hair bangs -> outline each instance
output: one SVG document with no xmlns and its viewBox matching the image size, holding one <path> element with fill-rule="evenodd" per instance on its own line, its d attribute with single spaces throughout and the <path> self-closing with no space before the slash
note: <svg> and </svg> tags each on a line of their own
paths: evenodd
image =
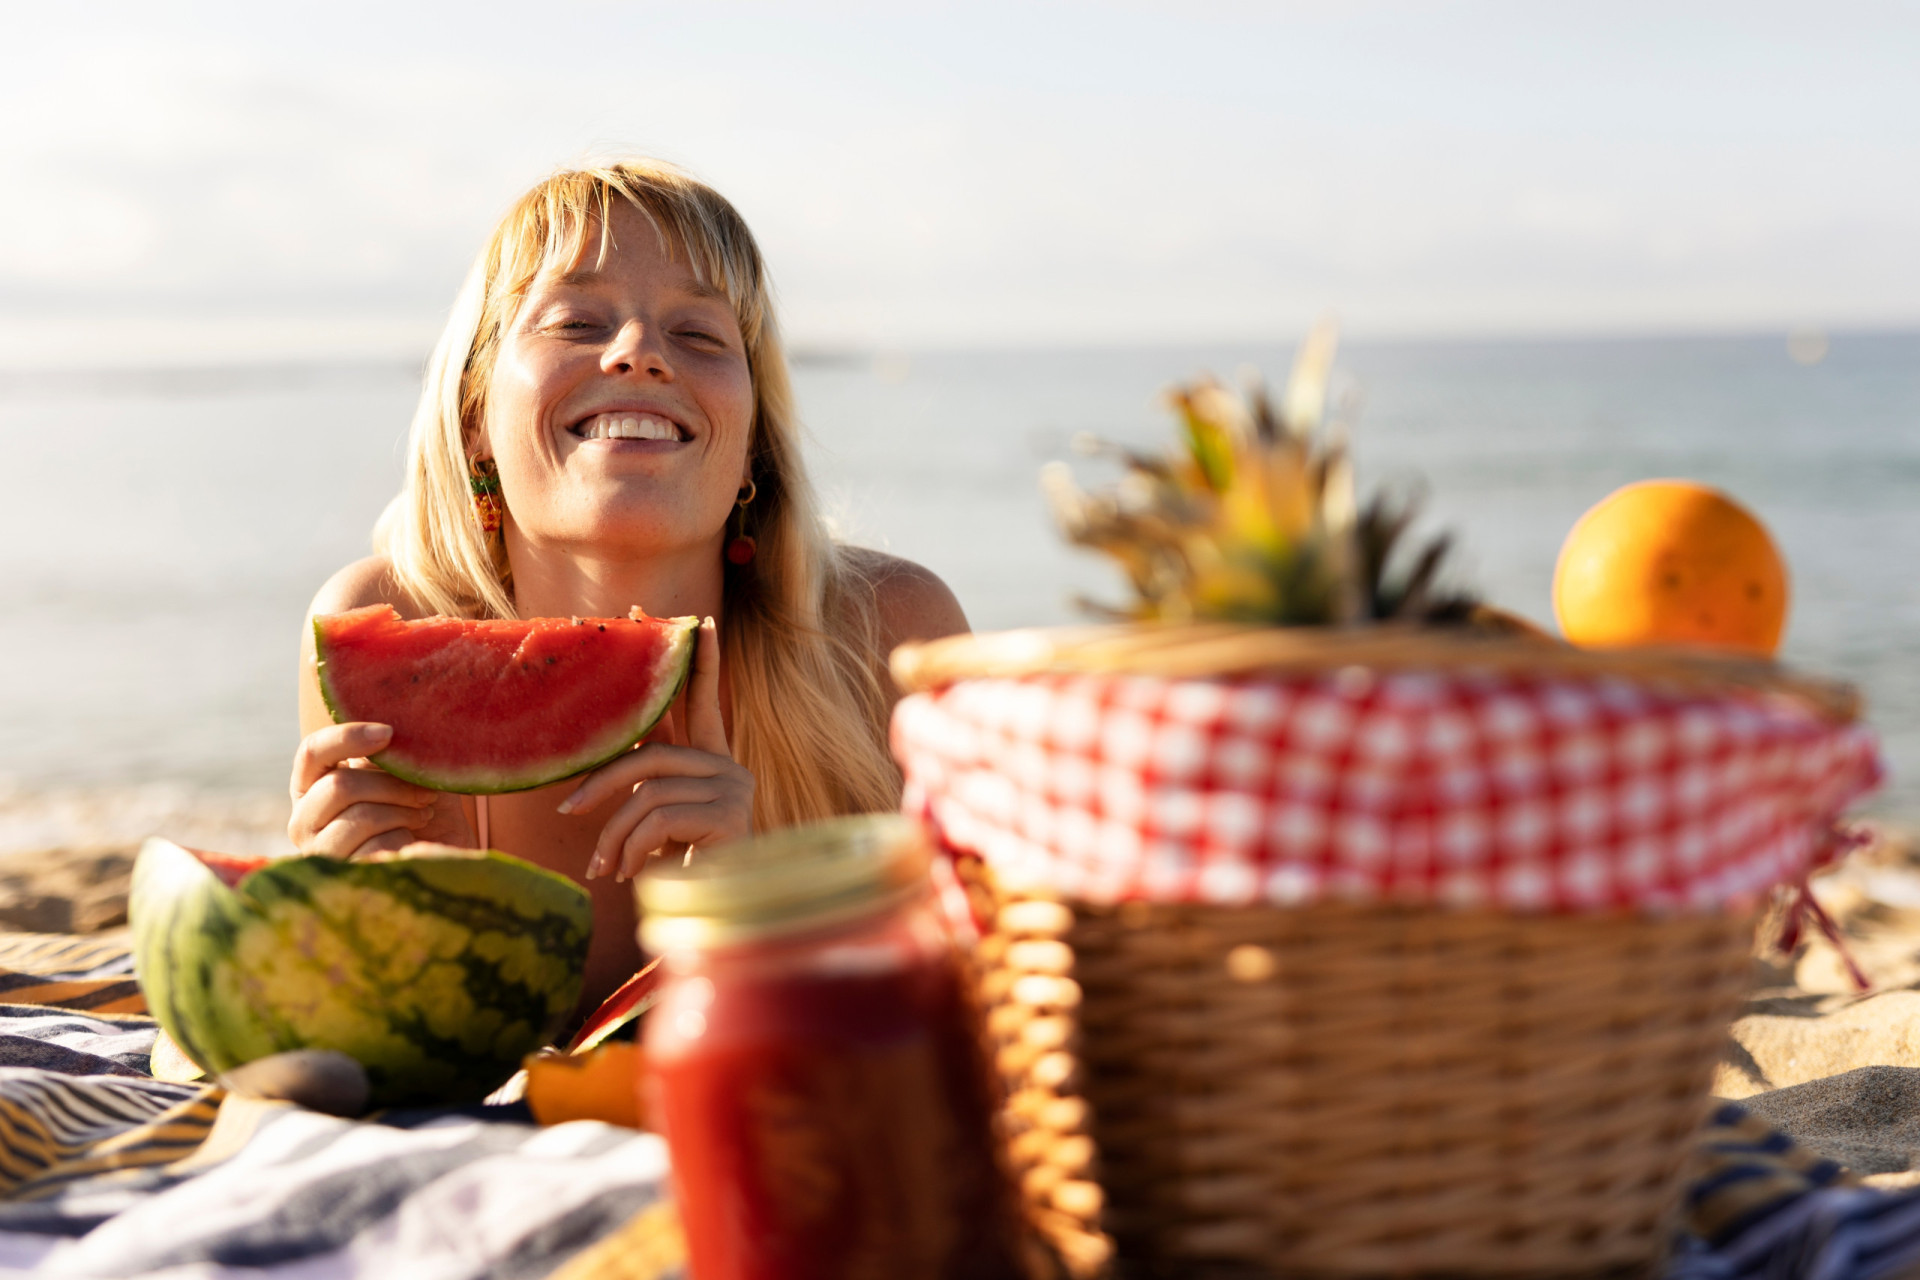
<svg viewBox="0 0 1920 1280">
<path fill-rule="evenodd" d="M 500 322 L 540 276 L 577 269 L 592 254 L 597 269 L 617 247 L 611 221 L 616 199 L 625 202 L 652 228 L 668 258 L 683 257 L 697 282 L 726 299 L 750 349 L 756 345 L 769 311 L 764 265 L 746 227 L 735 210 L 709 188 L 666 166 L 633 167 L 616 164 L 562 173 L 533 191 L 506 220 L 501 238 L 502 259 L 494 278 Z"/>
</svg>

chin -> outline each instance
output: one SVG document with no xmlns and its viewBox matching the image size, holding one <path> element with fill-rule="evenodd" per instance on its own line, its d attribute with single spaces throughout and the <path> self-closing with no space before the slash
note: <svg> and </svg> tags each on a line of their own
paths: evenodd
<svg viewBox="0 0 1920 1280">
<path fill-rule="evenodd" d="M 633 559 L 688 553 L 704 547 L 718 547 L 725 528 L 710 522 L 677 517 L 655 509 L 640 513 L 602 513 L 578 524 L 564 535 L 551 540 L 578 554 Z"/>
</svg>

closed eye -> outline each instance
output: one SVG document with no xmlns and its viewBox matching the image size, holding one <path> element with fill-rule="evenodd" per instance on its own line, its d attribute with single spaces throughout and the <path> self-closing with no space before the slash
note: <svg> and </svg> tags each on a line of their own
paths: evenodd
<svg viewBox="0 0 1920 1280">
<path fill-rule="evenodd" d="M 602 329 L 607 325 L 605 316 L 592 311 L 583 311 L 570 303 L 562 302 L 530 310 L 526 324 L 530 331 L 554 334 L 574 334 Z"/>
</svg>

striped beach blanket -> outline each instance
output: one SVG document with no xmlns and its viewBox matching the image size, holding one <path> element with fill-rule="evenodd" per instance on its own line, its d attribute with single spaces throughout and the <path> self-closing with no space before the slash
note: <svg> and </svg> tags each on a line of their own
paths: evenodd
<svg viewBox="0 0 1920 1280">
<path fill-rule="evenodd" d="M 352 1280 L 393 1277 L 445 1280 L 562 1276 L 564 1280 L 665 1280 L 683 1275 L 683 1245 L 665 1188 L 666 1152 L 658 1137 L 588 1121 L 540 1129 L 520 1105 L 387 1111 L 364 1121 L 341 1120 L 285 1104 L 230 1096 L 214 1085 L 159 1082 L 146 1073 L 158 1028 L 142 1012 L 123 942 L 0 934 L 0 1276 L 157 1277 L 172 1280 Z"/>
<path fill-rule="evenodd" d="M 1684 1208 L 1688 1230 L 1678 1243 L 1664 1280 L 1881 1280 L 1920 1276 L 1920 1191 L 1890 1191 L 1858 1186 L 1840 1165 L 1804 1149 L 1731 1102 L 1714 1110 L 1699 1137 L 1695 1165 Z"/>
<path fill-rule="evenodd" d="M 216 1086 L 166 1083 L 144 1073 L 156 1026 L 138 1013 L 101 1011 L 127 996 L 76 984 L 117 982 L 111 945 L 47 938 L 23 942 L 0 935 L 0 961 L 43 967 L 0 971 L 0 999 L 29 992 L 91 1004 L 86 1011 L 20 1003 L 0 1004 L 0 1276 L 158 1277 L 162 1280 L 480 1280 L 663 1280 L 684 1276 L 684 1247 L 666 1190 L 667 1155 L 659 1138 L 588 1121 L 539 1129 L 519 1105 L 391 1111 L 357 1122 L 226 1094 Z M 1920 1193 L 1862 1187 L 1843 1170 L 1729 1103 L 1718 1106 L 1701 1130 L 1680 1233 L 1663 1280 L 1883 1280 L 1920 1275 Z"/>
<path fill-rule="evenodd" d="M 103 1014 L 146 1014 L 147 1006 L 136 981 L 125 929 L 93 937 L 40 934 L 0 933 L 0 1002 L 63 1007 Z"/>
</svg>

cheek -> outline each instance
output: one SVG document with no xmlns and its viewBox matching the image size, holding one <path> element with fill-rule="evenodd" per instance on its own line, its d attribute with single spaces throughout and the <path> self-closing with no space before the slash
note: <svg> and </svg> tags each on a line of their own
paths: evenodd
<svg viewBox="0 0 1920 1280">
<path fill-rule="evenodd" d="M 509 344 L 503 345 L 490 376 L 483 418 L 489 447 L 500 468 L 503 482 L 522 504 L 539 498 L 529 487 L 541 484 L 540 477 L 551 474 L 559 463 L 549 429 L 550 415 L 571 384 L 572 369 Z"/>
<path fill-rule="evenodd" d="M 726 462 L 744 465 L 751 437 L 755 410 L 754 392 L 750 376 L 743 370 L 737 374 L 715 382 L 708 397 L 707 413 L 709 420 L 722 425 L 715 437 L 716 452 L 723 454 Z"/>
<path fill-rule="evenodd" d="M 510 430 L 521 426 L 538 413 L 543 391 L 544 371 L 515 344 L 508 341 L 499 352 L 488 381 L 486 417 L 489 423 Z"/>
</svg>

